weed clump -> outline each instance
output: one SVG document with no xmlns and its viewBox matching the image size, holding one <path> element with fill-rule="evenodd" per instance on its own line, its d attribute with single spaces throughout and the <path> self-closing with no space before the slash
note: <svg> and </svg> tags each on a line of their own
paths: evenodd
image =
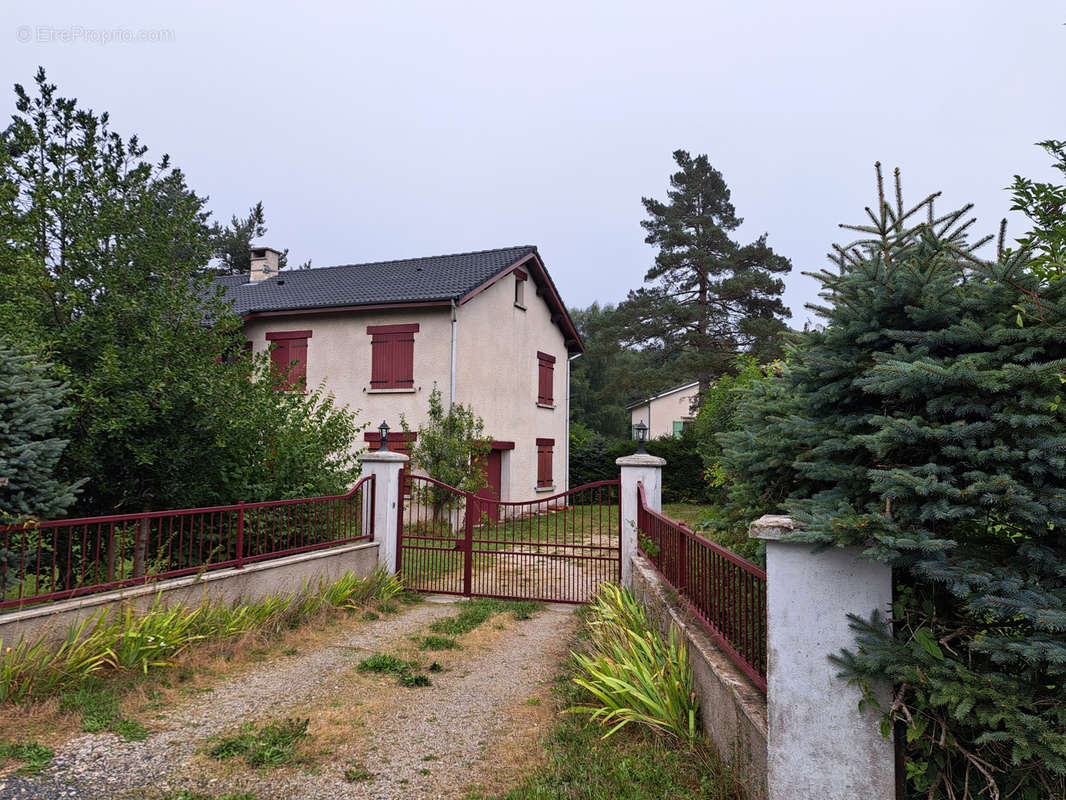
<svg viewBox="0 0 1066 800">
<path fill-rule="evenodd" d="M 51 763 L 54 753 L 51 749 L 35 743 L 14 743 L 0 744 L 0 761 L 12 760 L 25 762 L 16 772 L 27 775 L 36 774 L 44 770 Z"/>
<path fill-rule="evenodd" d="M 265 725 L 258 732 L 248 729 L 234 736 L 223 738 L 207 752 L 209 756 L 218 760 L 242 757 L 249 766 L 255 767 L 278 766 L 296 761 L 296 750 L 299 744 L 310 736 L 307 732 L 309 719 L 291 718 Z"/>
</svg>

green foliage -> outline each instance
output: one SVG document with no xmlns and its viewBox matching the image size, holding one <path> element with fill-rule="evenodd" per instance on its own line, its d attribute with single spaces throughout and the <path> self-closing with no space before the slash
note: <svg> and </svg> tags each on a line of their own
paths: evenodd
<svg viewBox="0 0 1066 800">
<path fill-rule="evenodd" d="M 655 353 L 661 359 L 675 362 L 675 373 L 698 377 L 701 397 L 715 377 L 726 372 L 737 352 L 748 352 L 765 361 L 776 357 L 787 311 L 780 298 L 785 287 L 779 276 L 790 272 L 791 261 L 773 252 L 765 234 L 750 244 L 740 245 L 729 236 L 742 223 L 730 201 L 730 192 L 720 172 L 710 165 L 705 154 L 694 157 L 680 149 L 672 154 L 680 170 L 671 176 L 667 203 L 644 197 L 643 202 L 649 218 L 641 223 L 647 233 L 645 241 L 659 248 L 654 265 L 644 277 L 654 285 L 631 292 L 618 309 L 618 322 L 627 331 L 622 340 Z"/>
<path fill-rule="evenodd" d="M 82 729 L 87 732 L 97 732 L 109 730 L 117 734 L 127 741 L 141 741 L 147 737 L 147 730 L 139 723 L 123 718 L 119 706 L 119 698 L 115 688 L 93 677 L 60 694 L 60 711 L 77 713 L 81 718 Z"/>
<path fill-rule="evenodd" d="M 309 719 L 292 718 L 266 724 L 257 731 L 253 729 L 247 729 L 236 735 L 222 738 L 207 752 L 210 757 L 220 760 L 241 757 L 250 767 L 274 767 L 294 762 L 297 758 L 297 747 L 310 736 L 307 732 Z"/>
<path fill-rule="evenodd" d="M 605 584 L 592 606 L 586 622 L 590 631 L 590 654 L 572 654 L 578 670 L 573 682 L 588 692 L 593 701 L 572 706 L 568 711 L 588 715 L 590 719 L 608 728 L 604 739 L 630 723 L 644 726 L 659 736 L 677 740 L 693 746 L 697 743 L 698 702 L 693 689 L 693 679 L 686 648 L 676 628 L 672 626 L 667 641 L 651 626 L 642 605 L 626 590 L 613 584 Z"/>
<path fill-rule="evenodd" d="M 896 702 L 885 710 L 887 731 L 895 720 L 906 725 L 912 796 L 958 798 L 986 795 L 1046 797 L 1066 795 L 1066 543 L 1061 532 L 1066 522 L 1066 419 L 1054 402 L 1066 364 L 1066 281 L 1044 281 L 1030 269 L 1026 251 L 981 260 L 966 235 L 965 209 L 938 218 L 929 199 L 907 211 L 897 179 L 895 203 L 886 199 L 878 166 L 879 197 L 869 225 L 853 226 L 864 238 L 836 251 L 836 270 L 820 272 L 826 328 L 798 335 L 779 377 L 751 385 L 737 414 L 737 431 L 721 437 L 738 505 L 763 503 L 760 514 L 784 508 L 806 525 L 800 538 L 823 545 L 865 545 L 865 555 L 894 565 L 900 584 L 891 637 L 876 620 L 856 624 L 859 648 L 842 656 L 845 676 L 864 683 L 884 679 L 897 685 Z"/>
<path fill-rule="evenodd" d="M 71 625 L 64 639 L 54 647 L 44 635 L 31 641 L 22 636 L 14 646 L 6 646 L 0 639 L 0 703 L 43 698 L 65 689 L 75 689 L 106 671 L 145 671 L 170 665 L 177 654 L 197 641 L 224 639 L 257 630 L 277 631 L 304 623 L 328 607 L 356 610 L 359 599 L 394 595 L 396 587 L 395 579 L 378 569 L 368 578 L 357 578 L 346 572 L 334 583 L 322 582 L 287 595 L 269 596 L 255 603 L 229 605 L 205 602 L 196 607 L 176 606 L 168 608 L 158 601 L 141 616 L 129 610 L 113 615 L 107 609 Z"/>
<path fill-rule="evenodd" d="M 11 523 L 25 517 L 48 518 L 60 516 L 74 501 L 77 484 L 59 480 L 54 474 L 67 442 L 54 434 L 71 410 L 63 404 L 67 395 L 66 386 L 49 377 L 49 365 L 36 363 L 3 344 L 0 338 L 0 480 L 0 523 Z M 16 556 L 0 548 L 0 559 Z M 12 575 L 17 574 L 17 564 L 12 564 Z"/>
<path fill-rule="evenodd" d="M 1035 227 L 1018 241 L 1020 246 L 1028 252 L 1030 269 L 1044 281 L 1059 279 L 1066 275 L 1066 185 L 1038 182 L 1016 175 L 1010 188 L 1012 195 L 1012 210 L 1022 211 Z M 1054 158 L 1053 168 L 1066 176 L 1066 141 L 1048 140 L 1037 144 Z"/>
<path fill-rule="evenodd" d="M 412 663 L 391 655 L 376 653 L 361 661 L 357 668 L 359 672 L 381 674 L 402 674 L 407 672 L 412 668 Z"/>
<path fill-rule="evenodd" d="M 209 265 L 218 231 L 211 223 L 205 200 L 190 189 L 166 156 L 152 164 L 137 137 L 123 138 L 110 130 L 108 116 L 80 108 L 75 100 L 59 97 L 41 69 L 32 94 L 16 85 L 16 111 L 11 125 L 0 134 L 0 219 L 5 233 L 0 250 L 0 336 L 34 358 L 53 363 L 55 376 L 69 385 L 72 410 L 62 435 L 69 440 L 57 479 L 68 484 L 88 478 L 75 510 L 82 515 L 271 499 L 350 487 L 358 465 L 352 461 L 358 430 L 350 413 L 322 393 L 276 392 L 266 379 L 269 357 L 237 358 L 244 341 L 240 322 L 220 296 Z"/>
<path fill-rule="evenodd" d="M 461 646 L 455 638 L 446 636 L 426 636 L 421 639 L 419 649 L 433 651 L 461 649 Z"/>
<path fill-rule="evenodd" d="M 470 406 L 454 403 L 445 411 L 440 390 L 435 384 L 429 398 L 427 422 L 419 427 L 417 438 L 411 453 L 411 467 L 424 471 L 431 478 L 464 491 L 475 492 L 487 485 L 484 469 L 478 463 L 490 450 L 491 438 L 485 438 L 483 421 Z M 427 499 L 436 512 L 458 501 L 451 493 L 431 487 L 427 489 Z M 404 432 L 410 432 L 406 420 L 401 414 L 401 424 Z"/>
<path fill-rule="evenodd" d="M 429 627 L 432 631 L 450 636 L 458 636 L 470 632 L 496 614 L 510 612 L 516 620 L 529 619 L 533 613 L 542 609 L 544 604 L 533 601 L 503 600 L 484 598 L 464 600 L 460 605 L 460 613 L 452 617 L 445 617 L 431 623 Z"/>
<path fill-rule="evenodd" d="M 18 773 L 30 775 L 43 771 L 51 762 L 54 756 L 54 751 L 37 743 L 6 743 L 0 744 L 0 761 L 13 760 L 24 762 L 22 766 L 18 769 Z"/>
<path fill-rule="evenodd" d="M 668 466 L 663 475 L 662 497 L 664 502 L 686 502 L 703 503 L 708 501 L 706 480 L 695 434 L 691 429 L 685 429 L 680 438 L 665 436 L 648 442 L 645 447 L 649 453 L 667 459 Z M 618 479 L 619 469 L 615 463 L 617 458 L 634 454 L 637 443 L 630 439 L 609 439 L 580 424 L 572 424 L 570 440 L 570 485 L 574 487 L 597 481 Z"/>
</svg>

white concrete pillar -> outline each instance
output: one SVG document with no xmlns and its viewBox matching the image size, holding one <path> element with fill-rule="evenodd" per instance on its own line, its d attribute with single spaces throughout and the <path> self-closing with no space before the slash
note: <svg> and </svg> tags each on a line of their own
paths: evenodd
<svg viewBox="0 0 1066 800">
<path fill-rule="evenodd" d="M 768 656 L 768 745 L 767 760 L 768 800 L 815 798 L 819 800 L 895 800 L 894 743 L 880 734 L 880 713 L 874 710 L 858 711 L 862 690 L 837 677 L 840 668 L 827 657 L 857 646 L 846 615 L 850 613 L 866 618 L 876 609 L 887 615 L 891 604 L 891 569 L 887 565 L 859 559 L 860 548 L 832 548 L 815 553 L 811 544 L 781 540 L 796 530 L 793 519 L 782 516 L 763 516 L 750 525 L 750 536 L 766 542 Z M 890 686 L 873 687 L 883 708 L 891 704 Z"/>
<path fill-rule="evenodd" d="M 637 483 L 643 483 L 648 507 L 656 511 L 661 511 L 662 467 L 667 463 L 664 459 L 645 453 L 639 453 L 619 458 L 615 461 L 621 471 L 620 489 L 621 495 L 621 584 L 628 588 L 632 588 L 632 557 L 637 551 Z"/>
<path fill-rule="evenodd" d="M 378 560 L 392 575 L 396 572 L 397 558 L 398 521 L 400 495 L 399 478 L 401 470 L 408 461 L 408 456 L 395 452 L 378 450 L 361 454 L 359 458 L 364 476 L 375 475 L 375 491 L 364 493 L 364 504 L 369 504 L 373 495 L 374 540 L 379 543 Z"/>
</svg>

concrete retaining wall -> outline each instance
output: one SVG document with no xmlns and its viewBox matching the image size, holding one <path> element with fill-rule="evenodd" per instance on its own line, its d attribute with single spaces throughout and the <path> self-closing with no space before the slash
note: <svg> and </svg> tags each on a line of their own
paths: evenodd
<svg viewBox="0 0 1066 800">
<path fill-rule="evenodd" d="M 765 696 L 724 653 L 691 615 L 676 603 L 676 595 L 643 556 L 633 555 L 632 560 L 632 591 L 665 634 L 672 622 L 680 629 L 688 646 L 689 657 L 693 668 L 695 688 L 700 700 L 700 711 L 703 728 L 721 756 L 732 765 L 750 800 L 764 800 L 767 796 L 767 706 Z"/>
<path fill-rule="evenodd" d="M 160 596 L 166 605 L 197 605 L 204 601 L 233 603 L 239 600 L 255 601 L 270 595 L 286 594 L 299 590 L 304 584 L 335 580 L 348 571 L 360 576 L 370 575 L 378 563 L 378 542 L 364 542 L 253 563 L 240 569 L 226 569 L 68 600 L 0 614 L 0 644 L 11 647 L 23 636 L 30 640 L 42 634 L 51 639 L 61 639 L 72 624 L 105 608 L 132 603 L 139 611 L 149 606 Z"/>
</svg>

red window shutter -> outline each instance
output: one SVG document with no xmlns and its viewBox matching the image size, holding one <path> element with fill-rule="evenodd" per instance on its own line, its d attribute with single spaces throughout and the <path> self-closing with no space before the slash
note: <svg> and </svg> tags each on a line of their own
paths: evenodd
<svg viewBox="0 0 1066 800">
<path fill-rule="evenodd" d="M 304 388 L 306 382 L 307 340 L 313 335 L 311 330 L 268 332 L 265 337 L 271 345 L 271 360 L 280 377 L 275 388 Z"/>
<path fill-rule="evenodd" d="M 538 397 L 537 402 L 546 405 L 553 405 L 553 382 L 555 357 L 549 354 L 538 351 L 537 355 L 538 361 Z"/>
<path fill-rule="evenodd" d="M 414 388 L 413 373 L 414 335 L 419 329 L 419 324 L 399 324 L 395 325 L 367 326 L 367 333 L 372 336 L 371 345 L 372 352 L 370 389 L 381 389 Z"/>
<path fill-rule="evenodd" d="M 553 453 L 554 439 L 539 438 L 536 440 L 537 448 L 537 487 L 539 488 L 552 486 L 552 457 Z"/>
</svg>

